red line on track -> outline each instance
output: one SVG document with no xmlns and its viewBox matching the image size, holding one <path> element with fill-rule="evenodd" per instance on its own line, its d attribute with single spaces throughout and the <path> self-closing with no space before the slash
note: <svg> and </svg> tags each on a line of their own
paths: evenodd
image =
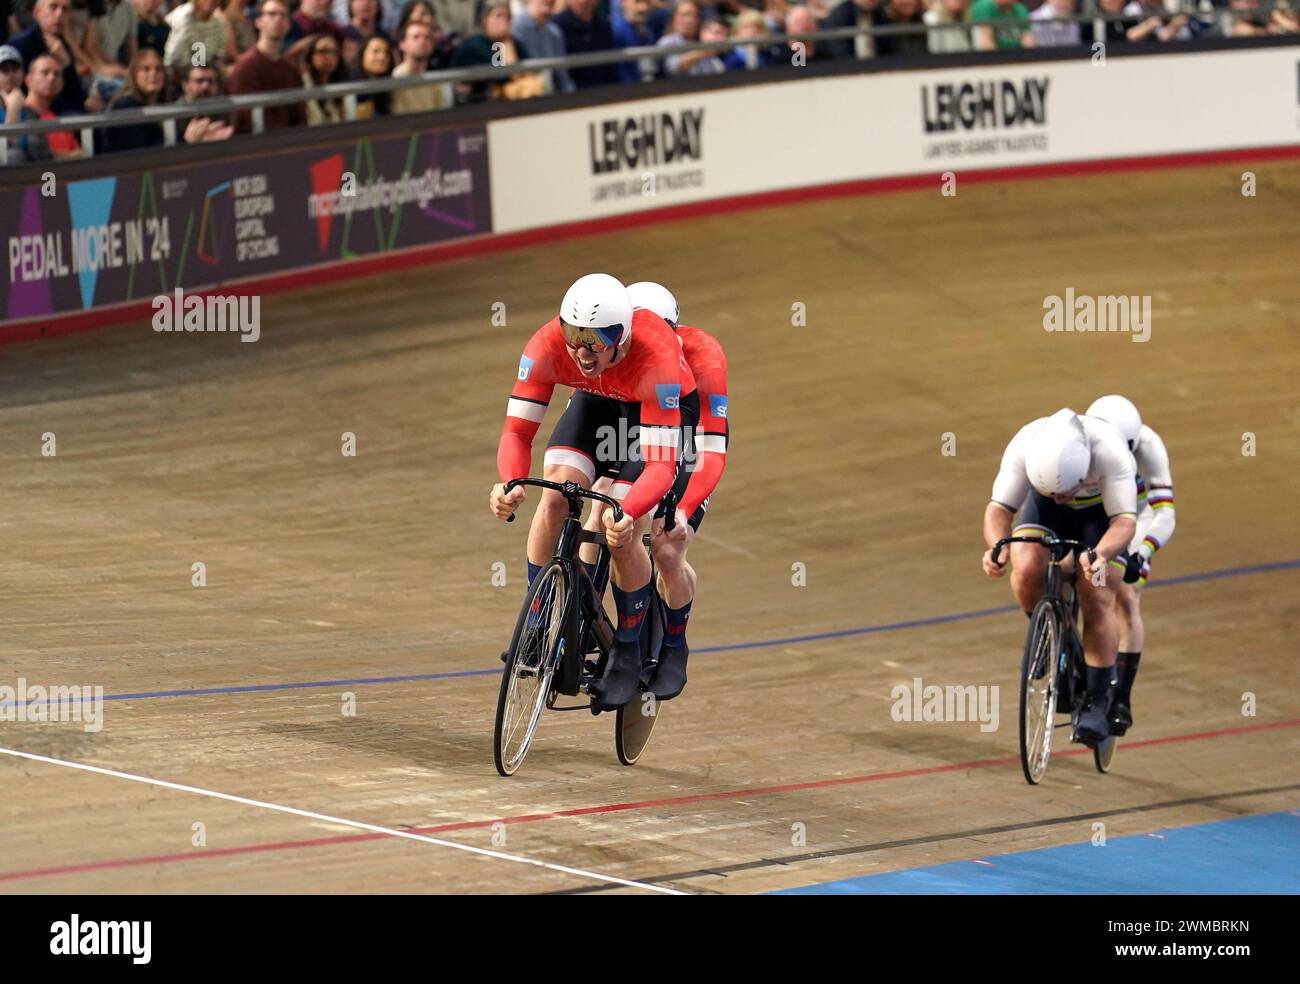
<svg viewBox="0 0 1300 984">
<path fill-rule="evenodd" d="M 408 268 L 601 233 L 614 232 L 671 221 L 839 197 L 898 192 L 933 187 L 941 175 L 937 173 L 857 180 L 727 197 L 507 233 L 494 233 L 353 259 L 332 261 L 256 278 L 234 280 L 206 289 L 185 290 L 190 295 L 267 295 L 293 289 L 348 280 Z M 1197 166 L 1244 161 L 1264 161 L 1300 157 L 1300 144 L 1064 162 L 959 171 L 961 181 L 971 183 L 1004 182 L 1083 175 Z M 51 315 L 0 324 L 0 344 L 30 340 L 133 322 L 143 329 L 153 310 L 151 297 L 85 311 Z"/>
<path fill-rule="evenodd" d="M 559 811 L 471 821 L 461 821 L 426 827 L 409 828 L 411 832 L 428 835 L 458 830 L 488 827 L 496 823 L 514 824 L 624 812 L 648 808 L 728 800 L 861 783 L 932 775 L 981 768 L 1019 764 L 1019 755 L 930 767 L 825 779 L 606 805 Z M 124 858 L 0 873 L 0 882 L 5 882 L 114 869 L 278 851 L 330 846 L 391 839 L 391 834 L 366 833 L 301 840 L 273 842 L 226 848 L 198 850 L 182 853 Z M 1124 743 L 1125 752 L 1168 744 L 1225 737 L 1300 726 L 1298 718 Z M 1058 758 L 1090 754 L 1085 747 L 1055 753 Z"/>
</svg>

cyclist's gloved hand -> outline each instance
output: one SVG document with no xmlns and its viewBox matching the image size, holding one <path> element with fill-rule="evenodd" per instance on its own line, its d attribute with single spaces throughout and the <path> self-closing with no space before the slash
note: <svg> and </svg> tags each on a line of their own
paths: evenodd
<svg viewBox="0 0 1300 984">
<path fill-rule="evenodd" d="M 1131 552 L 1127 558 L 1124 579 L 1124 583 L 1132 584 L 1137 582 L 1141 576 L 1142 570 L 1145 565 L 1145 559 L 1140 550 Z"/>
</svg>

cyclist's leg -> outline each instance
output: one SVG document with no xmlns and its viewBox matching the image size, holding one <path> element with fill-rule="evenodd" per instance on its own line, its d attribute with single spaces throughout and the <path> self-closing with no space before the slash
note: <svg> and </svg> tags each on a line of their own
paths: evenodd
<svg viewBox="0 0 1300 984">
<path fill-rule="evenodd" d="M 551 435 L 545 452 L 543 478 L 556 482 L 572 482 L 589 489 L 596 477 L 596 463 L 601 429 L 612 421 L 617 422 L 617 413 L 612 407 L 613 402 L 578 389 L 574 394 Z M 561 494 L 549 489 L 544 489 L 532 520 L 527 547 L 528 579 L 530 584 L 538 572 L 554 555 L 554 550 L 568 513 L 568 503 Z"/>
<path fill-rule="evenodd" d="M 1144 567 L 1142 575 L 1135 584 L 1120 583 L 1117 587 L 1117 613 L 1120 625 L 1116 669 L 1117 683 L 1113 697 L 1110 718 L 1112 730 L 1118 734 L 1124 734 L 1132 724 L 1131 693 L 1144 644 L 1144 625 L 1140 607 L 1142 590 L 1149 575 Z M 1130 553 L 1138 549 L 1150 527 L 1154 512 L 1148 507 L 1144 507 L 1139 514 L 1135 536 L 1130 545 Z"/>
<path fill-rule="evenodd" d="M 1116 607 L 1116 585 L 1122 582 L 1124 560 L 1116 558 L 1106 566 L 1100 582 L 1081 574 L 1075 582 L 1083 621 L 1083 639 L 1088 698 L 1078 718 L 1078 736 L 1086 740 L 1101 740 L 1109 735 L 1109 704 L 1115 669 L 1120 627 Z M 1075 524 L 1068 537 L 1094 547 L 1105 534 L 1109 521 L 1102 506 L 1098 505 L 1076 511 Z"/>
<path fill-rule="evenodd" d="M 1039 545 L 1031 543 L 1012 543 L 1010 547 L 1011 587 L 1016 600 L 1026 614 L 1030 614 L 1043 594 L 1048 560 L 1047 551 Z M 1012 531 L 1013 536 L 1063 535 L 1053 527 L 1058 517 L 1055 511 L 1058 507 L 1051 500 L 1031 491 L 1023 503 Z"/>
</svg>

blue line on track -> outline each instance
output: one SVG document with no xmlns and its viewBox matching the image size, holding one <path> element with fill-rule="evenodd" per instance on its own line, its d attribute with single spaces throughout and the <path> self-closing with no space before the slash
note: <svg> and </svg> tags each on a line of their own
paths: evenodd
<svg viewBox="0 0 1300 984">
<path fill-rule="evenodd" d="M 500 666 L 487 669 L 425 674 L 334 680 L 171 690 L 105 695 L 102 700 L 123 700 L 265 692 L 287 690 L 369 685 L 499 675 Z M 744 643 L 699 648 L 692 651 L 698 654 L 726 652 L 786 645 L 912 629 L 1009 613 L 1018 610 L 1014 605 L 1000 606 L 920 619 Z M 1147 590 L 1198 582 L 1231 578 L 1300 568 L 1300 559 L 1289 560 L 1164 578 L 1147 586 Z M 8 708 L 12 702 L 0 702 L 0 709 Z"/>
</svg>

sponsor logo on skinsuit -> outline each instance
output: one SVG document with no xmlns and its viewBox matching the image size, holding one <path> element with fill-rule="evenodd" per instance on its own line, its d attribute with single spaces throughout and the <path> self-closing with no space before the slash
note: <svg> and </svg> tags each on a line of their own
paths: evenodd
<svg viewBox="0 0 1300 984">
<path fill-rule="evenodd" d="M 678 410 L 680 405 L 680 384 L 656 384 L 656 392 L 660 409 L 669 410 Z"/>
</svg>

